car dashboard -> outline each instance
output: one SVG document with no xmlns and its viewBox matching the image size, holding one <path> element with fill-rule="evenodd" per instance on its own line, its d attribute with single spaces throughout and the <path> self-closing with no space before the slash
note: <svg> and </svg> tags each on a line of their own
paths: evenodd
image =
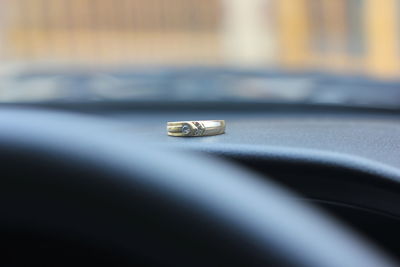
<svg viewBox="0 0 400 267">
<path fill-rule="evenodd" d="M 205 153 L 213 157 L 220 157 L 251 170 L 284 185 L 298 194 L 300 201 L 312 202 L 341 220 L 360 233 L 397 257 L 397 241 L 400 235 L 397 229 L 400 224 L 400 182 L 400 118 L 396 113 L 359 110 L 323 109 L 258 109 L 213 108 L 203 109 L 177 105 L 169 108 L 153 106 L 115 108 L 92 105 L 78 107 L 73 105 L 53 106 L 43 105 L 35 108 L 53 109 L 99 117 L 113 122 L 110 131 L 123 131 L 132 134 L 132 138 L 141 138 L 150 145 L 154 145 L 197 153 Z M 170 121 L 191 120 L 207 120 L 222 119 L 226 121 L 226 133 L 222 135 L 203 137 L 171 137 L 166 135 L 166 123 Z"/>
</svg>

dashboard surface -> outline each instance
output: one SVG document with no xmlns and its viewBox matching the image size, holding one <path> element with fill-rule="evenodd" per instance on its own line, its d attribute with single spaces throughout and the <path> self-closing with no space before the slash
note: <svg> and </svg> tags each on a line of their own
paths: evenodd
<svg viewBox="0 0 400 267">
<path fill-rule="evenodd" d="M 393 116 L 374 115 L 370 116 L 356 114 L 352 115 L 334 114 L 258 113 L 191 112 L 190 112 L 130 112 L 106 114 L 106 116 L 124 122 L 126 126 L 125 130 L 154 143 L 201 150 L 212 151 L 217 150 L 224 151 L 235 150 L 243 152 L 289 154 L 300 157 L 308 155 L 310 157 L 323 155 L 328 162 L 330 158 L 341 158 L 343 162 L 350 161 L 362 163 L 372 162 L 378 166 L 394 174 L 400 169 L 400 118 Z M 225 119 L 227 127 L 226 133 L 222 135 L 205 137 L 191 137 L 187 138 L 171 137 L 166 135 L 166 123 L 170 121 L 191 120 L 206 120 L 208 119 Z"/>
<path fill-rule="evenodd" d="M 241 164 L 297 192 L 303 201 L 311 201 L 348 224 L 355 230 L 385 248 L 397 257 L 397 241 L 400 235 L 397 229 L 400 222 L 400 184 L 400 117 L 392 114 L 361 113 L 291 112 L 254 112 L 192 111 L 141 111 L 100 114 L 112 119 L 120 121 L 124 124 L 120 130 L 131 132 L 135 138 L 142 138 L 150 144 L 162 145 L 168 148 L 205 152 L 209 154 L 220 156 Z M 206 137 L 171 137 L 166 135 L 166 123 L 170 121 L 191 120 L 206 120 L 209 119 L 224 119 L 226 123 L 226 134 Z"/>
<path fill-rule="evenodd" d="M 113 139 L 113 132 L 120 131 L 132 136 L 132 142 L 142 141 L 151 146 L 163 149 L 182 150 L 182 153 L 191 152 L 199 152 L 224 158 L 243 166 L 261 175 L 260 179 L 267 179 L 283 185 L 296 193 L 299 201 L 310 201 L 338 218 L 397 257 L 400 219 L 400 153 L 400 117 L 397 113 L 359 112 L 293 111 L 215 110 L 165 109 L 143 109 L 88 109 L 84 110 L 74 109 L 54 109 L 54 111 L 62 110 L 79 114 L 83 116 L 94 116 L 102 119 L 103 129 Z M 203 137 L 172 137 L 167 135 L 166 128 L 167 121 L 198 120 L 226 120 L 226 134 Z"/>
</svg>

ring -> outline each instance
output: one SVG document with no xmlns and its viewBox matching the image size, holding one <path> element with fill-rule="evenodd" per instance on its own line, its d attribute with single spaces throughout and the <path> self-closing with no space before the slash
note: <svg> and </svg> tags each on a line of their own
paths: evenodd
<svg viewBox="0 0 400 267">
<path fill-rule="evenodd" d="M 225 120 L 206 120 L 202 121 L 189 121 L 167 122 L 167 132 L 169 136 L 177 136 L 181 137 L 196 136 L 208 136 L 217 135 L 225 133 Z"/>
</svg>

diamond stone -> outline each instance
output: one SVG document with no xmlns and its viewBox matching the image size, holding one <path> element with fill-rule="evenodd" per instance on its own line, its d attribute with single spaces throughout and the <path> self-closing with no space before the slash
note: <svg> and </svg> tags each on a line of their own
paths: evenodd
<svg viewBox="0 0 400 267">
<path fill-rule="evenodd" d="M 185 124 L 186 125 L 182 126 L 182 130 L 181 131 L 182 133 L 187 135 L 188 134 L 190 133 L 191 129 L 189 125 Z"/>
</svg>

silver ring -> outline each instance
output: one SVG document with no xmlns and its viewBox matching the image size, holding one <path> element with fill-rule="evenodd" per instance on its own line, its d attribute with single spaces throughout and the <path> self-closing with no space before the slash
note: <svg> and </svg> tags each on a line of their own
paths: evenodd
<svg viewBox="0 0 400 267">
<path fill-rule="evenodd" d="M 217 135 L 225 133 L 225 120 L 203 120 L 201 121 L 189 121 L 167 122 L 167 132 L 169 136 L 183 137 L 196 136 L 208 136 Z"/>
</svg>

